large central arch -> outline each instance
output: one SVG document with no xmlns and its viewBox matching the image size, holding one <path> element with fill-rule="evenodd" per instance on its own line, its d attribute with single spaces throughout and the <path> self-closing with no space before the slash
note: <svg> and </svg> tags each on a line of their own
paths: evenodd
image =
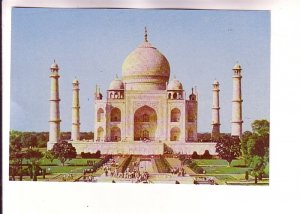
<svg viewBox="0 0 300 214">
<path fill-rule="evenodd" d="M 154 109 L 150 107 L 145 105 L 136 110 L 134 116 L 134 140 L 155 140 L 155 138 L 157 127 L 157 115 Z"/>
</svg>

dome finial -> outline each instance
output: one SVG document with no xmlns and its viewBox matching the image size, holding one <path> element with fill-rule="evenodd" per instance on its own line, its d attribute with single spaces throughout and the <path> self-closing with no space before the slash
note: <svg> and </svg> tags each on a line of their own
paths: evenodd
<svg viewBox="0 0 300 214">
<path fill-rule="evenodd" d="M 147 28 L 145 27 L 144 41 L 147 42 L 148 42 L 147 35 L 148 37 L 147 32 Z"/>
</svg>

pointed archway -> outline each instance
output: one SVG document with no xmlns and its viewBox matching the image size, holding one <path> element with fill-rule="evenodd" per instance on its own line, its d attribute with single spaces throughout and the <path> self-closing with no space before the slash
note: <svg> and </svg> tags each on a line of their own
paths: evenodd
<svg viewBox="0 0 300 214">
<path fill-rule="evenodd" d="M 136 110 L 134 116 L 134 139 L 135 141 L 144 140 L 155 140 L 156 131 L 157 127 L 157 115 L 154 109 L 150 107 L 145 105 Z"/>
<path fill-rule="evenodd" d="M 170 141 L 178 141 L 180 138 L 180 129 L 177 127 L 173 127 L 170 132 Z"/>
<path fill-rule="evenodd" d="M 97 140 L 99 141 L 104 139 L 104 131 L 102 127 L 99 127 L 97 131 Z"/>
<path fill-rule="evenodd" d="M 111 140 L 112 142 L 116 142 L 121 140 L 121 131 L 119 127 L 113 127 L 111 130 Z"/>
</svg>

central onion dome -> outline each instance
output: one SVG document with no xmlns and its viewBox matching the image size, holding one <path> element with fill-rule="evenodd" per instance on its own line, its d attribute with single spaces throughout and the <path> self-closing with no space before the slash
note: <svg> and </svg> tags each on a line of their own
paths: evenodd
<svg viewBox="0 0 300 214">
<path fill-rule="evenodd" d="M 168 82 L 170 74 L 170 66 L 168 61 L 165 56 L 149 43 L 147 39 L 147 31 L 145 27 L 145 41 L 141 44 L 127 56 L 123 63 L 122 68 L 122 77 L 123 81 L 126 85 L 126 90 L 166 90 L 166 82 Z"/>
</svg>

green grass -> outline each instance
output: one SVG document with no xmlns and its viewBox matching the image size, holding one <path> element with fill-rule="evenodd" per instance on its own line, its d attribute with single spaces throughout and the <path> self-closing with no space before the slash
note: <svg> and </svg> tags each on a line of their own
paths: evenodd
<svg viewBox="0 0 300 214">
<path fill-rule="evenodd" d="M 244 168 L 239 167 L 235 167 L 219 166 L 202 166 L 202 167 L 206 172 L 206 174 L 245 174 L 246 171 L 250 169 L 249 168 L 243 167 Z"/>
<path fill-rule="evenodd" d="M 234 176 L 230 175 L 215 175 L 214 177 L 220 180 L 225 181 L 235 181 L 238 179 Z"/>
<path fill-rule="evenodd" d="M 44 168 L 47 170 L 47 173 L 76 173 L 82 173 L 84 169 L 90 168 L 92 167 L 82 166 L 49 166 L 45 167 L 41 167 Z M 49 170 L 50 167 L 50 172 Z"/>
<path fill-rule="evenodd" d="M 268 178 L 269 176 L 269 163 L 267 163 L 266 167 L 265 167 L 264 172 Z"/>
<path fill-rule="evenodd" d="M 75 158 L 77 159 L 73 159 L 69 161 L 67 161 L 66 160 L 65 165 L 69 165 L 72 166 L 76 165 L 79 166 L 77 165 L 85 166 L 87 165 L 87 161 L 89 160 L 98 162 L 101 159 L 95 159 L 91 158 L 91 159 Z M 40 165 L 61 165 L 61 163 L 58 159 L 54 159 L 52 163 L 48 159 L 42 158 L 40 161 Z M 22 162 L 25 163 L 26 163 L 26 159 L 25 161 Z"/>
<path fill-rule="evenodd" d="M 199 160 L 192 160 L 199 165 L 212 165 L 219 166 L 226 165 L 227 167 L 228 163 L 226 160 L 220 159 L 201 159 Z M 245 165 L 244 160 L 233 160 L 231 164 L 231 166 L 234 166 Z"/>
<path fill-rule="evenodd" d="M 45 168 L 47 173 L 52 173 L 50 174 L 57 173 L 82 173 L 84 169 L 92 168 L 92 166 L 87 166 L 87 161 L 89 160 L 98 162 L 102 160 L 100 159 L 92 159 L 94 158 L 88 159 L 78 158 L 70 160 L 71 161 L 66 161 L 64 166 L 62 166 L 60 161 L 57 159 L 53 160 L 52 164 L 48 159 L 42 158 L 39 163 L 39 164 L 43 169 Z M 27 160 L 23 160 L 23 164 L 27 164 Z M 49 169 L 50 167 L 50 171 Z"/>
</svg>

